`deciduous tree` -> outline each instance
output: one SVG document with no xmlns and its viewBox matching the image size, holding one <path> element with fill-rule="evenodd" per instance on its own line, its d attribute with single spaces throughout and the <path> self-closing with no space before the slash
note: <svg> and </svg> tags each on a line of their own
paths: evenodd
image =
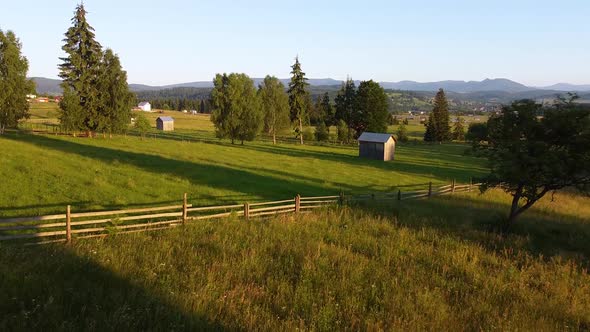
<svg viewBox="0 0 590 332">
<path fill-rule="evenodd" d="M 232 74 L 217 74 L 214 80 L 214 88 L 211 93 L 211 105 L 213 109 L 211 119 L 215 126 L 217 138 L 229 138 L 233 144 L 237 139 L 243 144 L 244 141 L 250 141 L 254 139 L 262 127 L 263 116 L 259 98 L 256 91 L 253 81 L 245 74 L 230 73 Z"/>
<path fill-rule="evenodd" d="M 258 90 L 258 94 L 260 98 L 264 120 L 264 131 L 270 135 L 273 140 L 273 144 L 276 144 L 276 135 L 279 130 L 286 128 L 289 124 L 289 99 L 284 86 L 278 78 L 270 76 L 266 76 L 264 80 L 260 85 Z"/>
<path fill-rule="evenodd" d="M 463 141 L 465 140 L 465 132 L 464 125 L 465 121 L 462 117 L 458 116 L 457 117 L 456 122 L 454 123 L 452 136 L 454 140 Z"/>
<path fill-rule="evenodd" d="M 487 154 L 490 166 L 490 174 L 483 180 L 482 191 L 495 187 L 501 188 L 513 196 L 511 207 L 503 229 L 506 233 L 518 216 L 528 209 L 549 192 L 567 188 L 577 188 L 587 193 L 590 193 L 590 110 L 575 103 L 575 97 L 567 99 L 559 99 L 555 105 L 545 110 L 542 118 L 536 117 L 543 106 L 531 100 L 517 101 L 508 106 L 504 106 L 499 116 L 491 117 L 488 121 L 488 137 Z"/>
<path fill-rule="evenodd" d="M 361 82 L 356 93 L 353 116 L 352 119 L 353 122 L 352 126 L 355 131 L 355 137 L 360 136 L 364 131 L 375 132 L 385 132 L 387 129 L 388 120 L 390 115 L 388 111 L 388 107 L 387 96 L 383 88 L 377 83 L 372 80 Z"/>
<path fill-rule="evenodd" d="M 26 78 L 28 67 L 28 61 L 21 53 L 21 43 L 14 33 L 11 31 L 4 32 L 0 29 L 0 134 L 3 134 L 7 127 L 16 127 L 20 119 L 28 118 L 29 114 L 28 112 L 29 106 L 26 95 L 33 92 L 34 88 L 34 83 Z"/>
</svg>

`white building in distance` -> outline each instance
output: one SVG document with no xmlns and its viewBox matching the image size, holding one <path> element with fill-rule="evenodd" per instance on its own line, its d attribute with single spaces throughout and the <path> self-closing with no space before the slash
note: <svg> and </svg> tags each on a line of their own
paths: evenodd
<svg viewBox="0 0 590 332">
<path fill-rule="evenodd" d="M 138 108 L 144 111 L 150 112 L 151 110 L 151 104 L 148 102 L 141 102 L 138 104 Z"/>
</svg>

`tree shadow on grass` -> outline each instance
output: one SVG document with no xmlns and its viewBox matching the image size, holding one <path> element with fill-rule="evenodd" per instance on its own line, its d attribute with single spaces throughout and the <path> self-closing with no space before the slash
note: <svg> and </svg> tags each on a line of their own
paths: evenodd
<svg viewBox="0 0 590 332">
<path fill-rule="evenodd" d="M 165 174 L 186 179 L 195 185 L 201 185 L 233 191 L 266 200 L 273 200 L 293 197 L 297 194 L 306 196 L 334 194 L 334 189 L 324 187 L 322 179 L 307 178 L 303 179 L 292 174 L 288 174 L 291 178 L 287 179 L 264 175 L 256 174 L 254 168 L 250 171 L 213 164 L 203 164 L 167 158 L 156 155 L 132 152 L 97 146 L 81 144 L 71 140 L 56 139 L 50 136 L 34 135 L 7 135 L 6 138 L 28 143 L 54 150 L 75 154 L 109 163 L 116 161 L 123 164 L 131 165 L 155 174 Z M 203 196 L 199 197 L 188 193 L 192 203 L 212 198 Z M 357 192 L 359 188 L 341 183 L 344 190 Z M 231 195 L 229 202 L 234 198 L 242 198 L 239 196 Z M 214 197 L 219 201 L 221 197 Z M 178 193 L 180 198 L 182 193 Z"/>
<path fill-rule="evenodd" d="M 498 230 L 502 217 L 506 217 L 509 209 L 508 202 L 504 203 L 492 202 L 476 198 L 478 194 L 473 194 L 439 196 L 431 199 L 392 201 L 362 202 L 354 205 L 367 211 L 367 212 L 389 217 L 395 217 L 399 224 L 414 229 L 431 228 L 448 235 L 480 245 L 488 250 L 493 251 L 499 254 L 507 249 L 514 250 L 523 250 L 533 255 L 541 255 L 546 258 L 557 257 L 574 260 L 581 267 L 590 268 L 590 222 L 587 218 L 561 214 L 557 212 L 537 211 L 533 209 L 528 211 L 519 218 L 507 236 L 502 236 Z"/>
<path fill-rule="evenodd" d="M 463 159 L 472 157 L 466 157 L 462 155 L 462 151 L 468 148 L 467 146 L 450 143 L 444 145 L 437 149 L 433 145 L 409 143 L 398 147 L 398 154 L 407 151 L 414 154 L 418 153 L 423 160 L 411 160 L 407 161 L 400 158 L 393 161 L 386 162 L 359 158 L 356 153 L 356 148 L 353 149 L 349 146 L 329 145 L 331 149 L 338 148 L 342 152 L 333 152 L 309 149 L 301 149 L 298 145 L 291 143 L 277 145 L 265 144 L 261 142 L 249 143 L 242 145 L 234 144 L 212 137 L 193 136 L 188 133 L 175 133 L 167 132 L 158 134 L 157 138 L 176 141 L 185 141 L 189 140 L 207 144 L 238 147 L 249 150 L 301 158 L 314 158 L 364 167 L 368 166 L 384 170 L 424 176 L 430 176 L 439 180 L 446 180 L 455 179 L 466 182 L 472 177 L 484 176 L 484 171 L 476 166 L 465 165 Z M 311 145 L 320 149 L 321 145 Z M 350 154 L 351 150 L 355 153 Z"/>
<path fill-rule="evenodd" d="M 15 247 L 6 247 L 0 250 L 0 307 L 0 331 L 42 331 L 63 330 L 80 331 L 84 330 L 105 331 L 187 330 L 224 330 L 224 327 L 201 316 L 187 312 L 157 294 L 157 290 L 148 290 L 118 276 L 86 257 L 79 257 L 68 247 L 58 245 L 23 248 Z"/>
</svg>

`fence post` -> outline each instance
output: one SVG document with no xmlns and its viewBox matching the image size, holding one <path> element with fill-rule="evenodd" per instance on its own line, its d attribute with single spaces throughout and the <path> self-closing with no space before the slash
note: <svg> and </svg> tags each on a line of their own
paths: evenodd
<svg viewBox="0 0 590 332">
<path fill-rule="evenodd" d="M 402 197 L 401 190 L 398 190 L 398 199 L 397 197 L 398 201 L 401 201 Z"/>
<path fill-rule="evenodd" d="M 428 197 L 431 197 L 432 195 L 432 183 L 430 180 L 429 184 L 428 193 Z"/>
<path fill-rule="evenodd" d="M 452 180 L 451 189 L 451 193 L 454 193 L 455 191 L 455 179 Z"/>
<path fill-rule="evenodd" d="M 249 203 L 245 202 L 247 203 L 244 203 L 244 216 L 245 220 L 248 220 L 249 218 Z"/>
<path fill-rule="evenodd" d="M 295 197 L 295 213 L 299 213 L 300 211 L 300 200 L 301 198 L 299 194 L 298 193 Z"/>
<path fill-rule="evenodd" d="M 188 211 L 187 210 L 187 193 L 184 193 L 183 196 L 183 206 L 182 217 L 182 221 L 183 225 L 186 224 Z"/>
<path fill-rule="evenodd" d="M 69 244 L 71 243 L 71 206 L 69 205 L 67 205 L 66 212 L 66 243 Z"/>
<path fill-rule="evenodd" d="M 339 198 L 339 202 L 340 206 L 343 206 L 344 204 L 345 199 L 344 192 L 342 191 L 340 191 Z"/>
</svg>

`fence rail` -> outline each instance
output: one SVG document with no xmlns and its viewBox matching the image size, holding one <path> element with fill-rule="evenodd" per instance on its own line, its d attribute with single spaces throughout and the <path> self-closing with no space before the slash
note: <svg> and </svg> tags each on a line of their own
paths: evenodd
<svg viewBox="0 0 590 332">
<path fill-rule="evenodd" d="M 288 213 L 301 213 L 332 205 L 368 200 L 404 200 L 425 198 L 450 193 L 471 191 L 481 184 L 465 184 L 457 185 L 454 180 L 451 184 L 433 188 L 432 182 L 428 183 L 428 187 L 422 190 L 416 190 L 416 186 L 399 186 L 398 192 L 386 192 L 347 196 L 342 192 L 338 195 L 302 197 L 298 195 L 291 199 L 250 203 L 215 206 L 194 207 L 187 202 L 187 193 L 183 197 L 182 204 L 176 205 L 106 211 L 71 213 L 71 205 L 65 206 L 66 214 L 0 219 L 0 241 L 20 240 L 27 244 L 40 244 L 60 242 L 72 243 L 72 238 L 80 239 L 98 237 L 103 237 L 113 234 L 119 234 L 158 230 L 179 226 L 193 221 L 206 220 L 236 216 L 246 219 Z M 412 191 L 402 192 L 402 189 L 412 189 Z"/>
</svg>

